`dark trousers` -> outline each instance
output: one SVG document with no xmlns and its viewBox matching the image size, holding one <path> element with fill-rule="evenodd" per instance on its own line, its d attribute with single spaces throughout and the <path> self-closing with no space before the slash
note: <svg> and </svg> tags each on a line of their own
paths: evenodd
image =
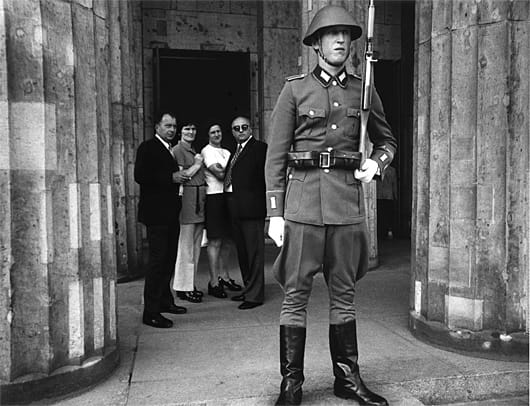
<svg viewBox="0 0 530 406">
<path fill-rule="evenodd" d="M 280 252 L 273 266 L 273 270 L 276 278 L 284 290 L 284 300 L 282 306 L 280 318 L 280 324 L 301 327 L 305 327 L 307 315 L 306 309 L 311 292 L 314 277 L 318 272 L 323 272 L 328 288 L 330 302 L 329 313 L 330 324 L 342 324 L 355 320 L 355 307 L 354 302 L 356 281 L 366 273 L 368 266 L 368 237 L 365 223 L 345 225 L 330 225 L 320 226 L 298 223 L 285 220 L 284 242 Z"/>
<path fill-rule="evenodd" d="M 171 225 L 155 225 L 147 226 L 147 236 L 149 248 L 149 263 L 147 272 L 145 277 L 144 294 L 144 314 L 155 314 L 160 313 L 162 309 L 166 308 L 174 303 L 174 301 L 170 287 L 170 281 L 173 275 L 177 251 L 179 228 L 178 224 Z"/>
<path fill-rule="evenodd" d="M 265 237 L 264 233 L 265 219 L 243 219 L 237 218 L 237 214 L 234 209 L 233 201 L 231 196 L 227 196 L 227 201 L 231 219 L 231 227 L 232 235 L 237 251 L 239 264 L 244 285 L 244 289 L 242 293 L 245 297 L 246 301 L 258 303 L 263 303 L 264 299 L 264 243 Z"/>
</svg>

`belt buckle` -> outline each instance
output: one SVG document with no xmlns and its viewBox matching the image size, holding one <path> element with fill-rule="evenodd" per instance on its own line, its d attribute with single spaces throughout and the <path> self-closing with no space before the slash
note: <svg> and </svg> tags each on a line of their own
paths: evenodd
<svg viewBox="0 0 530 406">
<path fill-rule="evenodd" d="M 320 152 L 319 157 L 319 167 L 322 168 L 327 169 L 325 168 L 330 168 L 331 160 L 331 155 L 329 151 L 323 151 L 325 152 Z"/>
</svg>

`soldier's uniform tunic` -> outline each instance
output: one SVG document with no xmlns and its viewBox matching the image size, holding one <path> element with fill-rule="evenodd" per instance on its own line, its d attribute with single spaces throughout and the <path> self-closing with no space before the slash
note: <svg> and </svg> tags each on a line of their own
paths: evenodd
<svg viewBox="0 0 530 406">
<path fill-rule="evenodd" d="M 283 216 L 285 220 L 284 242 L 280 253 L 274 265 L 275 276 L 284 289 L 285 296 L 280 319 L 280 325 L 306 326 L 306 308 L 315 274 L 322 270 L 328 285 L 330 300 L 330 324 L 343 324 L 355 319 L 354 300 L 355 281 L 365 274 L 368 264 L 368 244 L 362 183 L 354 178 L 354 169 L 306 167 L 288 168 L 287 155 L 289 151 L 312 151 L 323 152 L 331 150 L 349 152 L 358 151 L 359 139 L 361 80 L 342 69 L 335 77 L 318 66 L 311 73 L 298 75 L 288 78 L 281 92 L 273 112 L 265 171 L 266 177 L 268 216 Z M 370 158 L 377 162 L 381 176 L 392 160 L 396 149 L 396 141 L 385 118 L 380 98 L 374 89 L 368 124 L 368 132 L 373 148 Z"/>
</svg>

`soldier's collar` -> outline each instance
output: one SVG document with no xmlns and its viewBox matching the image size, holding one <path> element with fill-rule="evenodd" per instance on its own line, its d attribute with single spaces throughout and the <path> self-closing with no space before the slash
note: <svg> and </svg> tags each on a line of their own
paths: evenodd
<svg viewBox="0 0 530 406">
<path fill-rule="evenodd" d="M 342 89 L 346 87 L 348 77 L 345 66 L 336 76 L 332 75 L 318 65 L 317 65 L 312 73 L 313 76 L 322 86 L 327 88 L 335 80 Z"/>
</svg>

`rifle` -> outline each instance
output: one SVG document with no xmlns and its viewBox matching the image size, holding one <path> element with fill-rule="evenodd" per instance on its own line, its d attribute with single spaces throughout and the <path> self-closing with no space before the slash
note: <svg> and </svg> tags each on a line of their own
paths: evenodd
<svg viewBox="0 0 530 406">
<path fill-rule="evenodd" d="M 367 131 L 367 124 L 371 106 L 372 99 L 373 79 L 373 64 L 377 61 L 373 47 L 373 38 L 375 14 L 374 0 L 370 0 L 368 11 L 368 17 L 365 53 L 365 63 L 363 67 L 361 101 L 361 112 L 360 116 L 361 122 L 360 132 L 359 151 L 361 154 L 361 167 L 365 159 L 365 154 Z"/>
</svg>

